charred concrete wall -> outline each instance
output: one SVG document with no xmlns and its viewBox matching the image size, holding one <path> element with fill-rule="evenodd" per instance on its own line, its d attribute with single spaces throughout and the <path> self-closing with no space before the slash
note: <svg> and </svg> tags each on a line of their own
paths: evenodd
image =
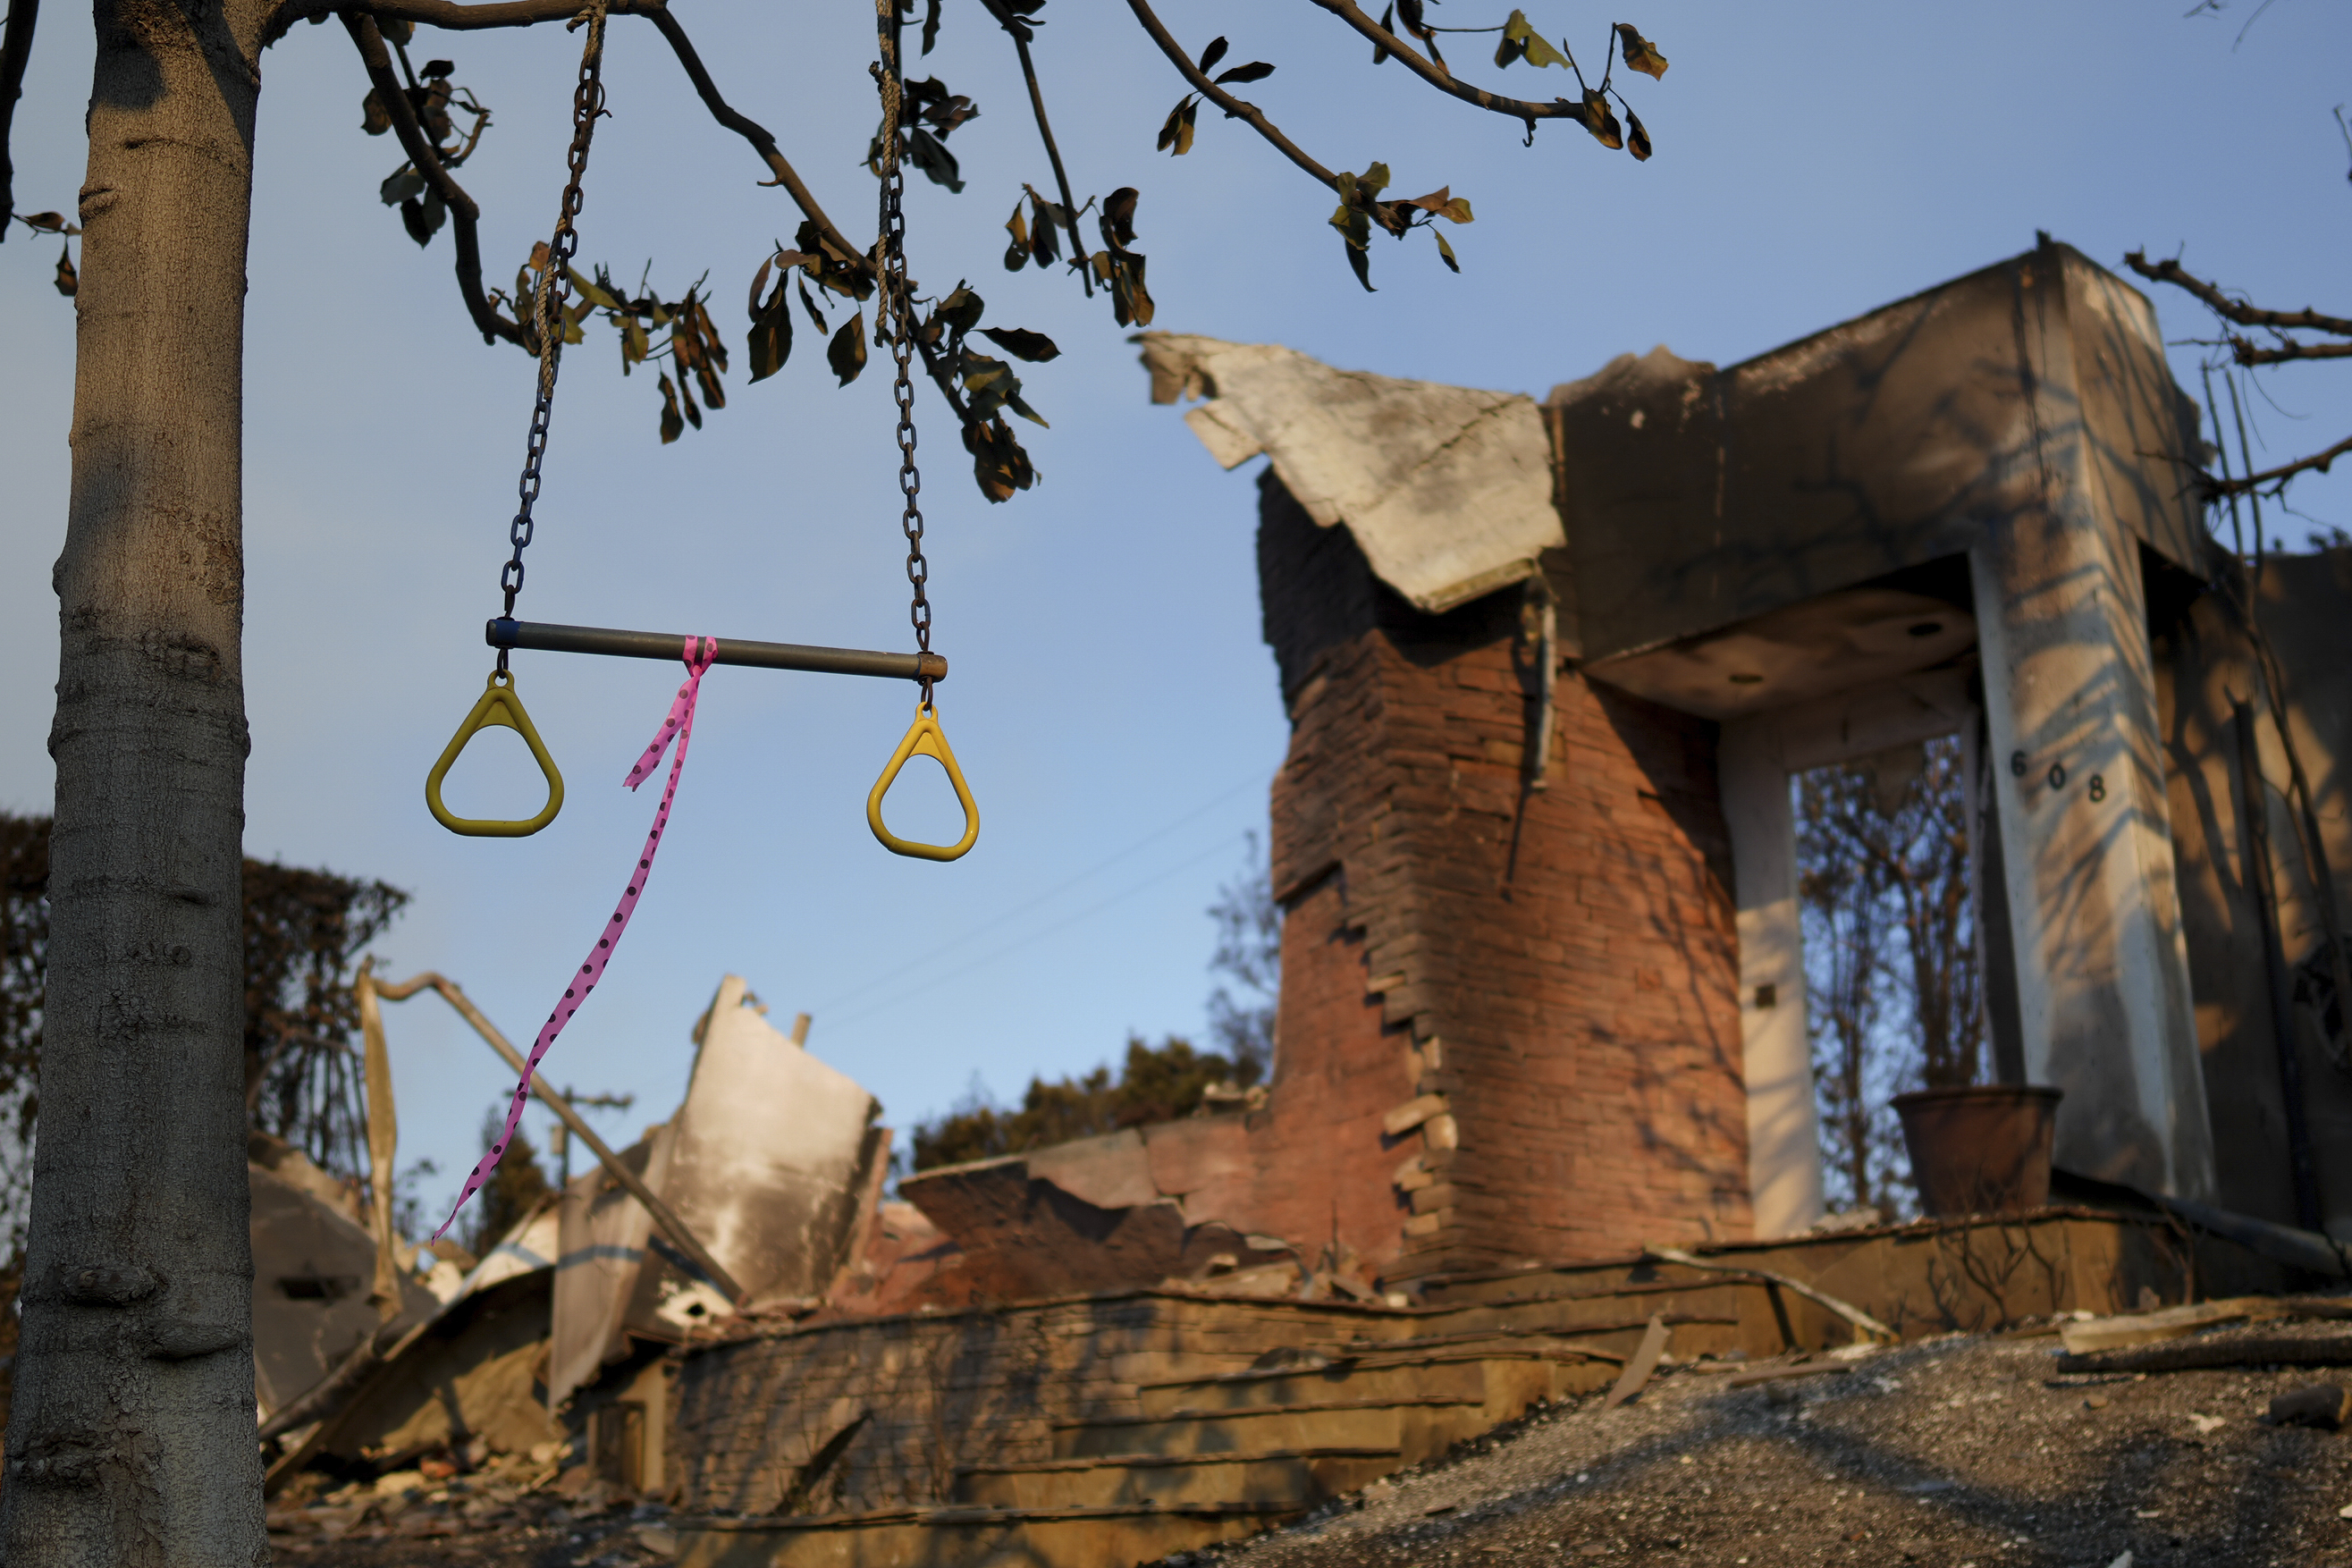
<svg viewBox="0 0 2352 1568">
<path fill-rule="evenodd" d="M 2171 381 L 2147 300 L 2068 246 L 2050 244 L 1725 369 L 1665 352 L 1622 356 L 1594 376 L 1556 388 L 1549 400 L 1583 656 L 1597 659 L 1705 631 L 1968 550 L 2001 521 L 2040 503 L 2049 456 L 2081 447 L 2084 481 L 2120 529 L 2174 563 L 2192 566 L 2203 551 L 2202 518 L 2170 455 L 2195 451 L 2197 415 Z M 2062 322 L 2067 351 L 2056 363 L 2041 340 L 2046 320 Z"/>
<path fill-rule="evenodd" d="M 2243 618 L 2231 607 L 2247 576 L 2217 552 L 2211 566 L 2220 589 L 2168 607 L 2156 637 L 2171 826 L 2194 991 L 2198 1034 L 2224 1207 L 2285 1224 L 2318 1224 L 2340 1240 L 2352 1240 L 2352 1074 L 2336 1066 L 2321 1033 L 2326 990 L 2323 924 L 2291 797 L 2293 778 Z M 2346 759 L 2352 752 L 2352 549 L 2266 561 L 2253 603 L 2285 678 L 2286 708 L 2296 751 L 2313 792 L 2321 847 L 2335 879 L 2338 908 L 2352 910 L 2352 805 L 2347 799 Z M 2305 1214 L 2293 1173 L 2294 1128 L 2282 1052 L 2292 1054 L 2313 1173 L 2316 1214 Z M 2263 879 L 2248 856 L 2252 842 L 2266 844 L 2274 908 L 2263 900 Z M 2272 925 L 2284 976 L 2273 977 L 2264 926 Z M 2252 792 L 2241 738 L 2252 734 Z"/>
<path fill-rule="evenodd" d="M 1745 1120 L 1728 848 L 1713 779 L 1714 724 L 1564 676 L 1558 688 L 1551 787 L 1527 791 L 1521 762 L 1533 708 L 1516 643 L 1519 591 L 1496 593 L 1441 616 L 1421 616 L 1373 577 L 1344 529 L 1318 529 L 1271 476 L 1262 487 L 1260 556 L 1265 621 L 1295 731 L 1272 800 L 1275 896 L 1288 909 L 1277 1063 L 1267 1114 L 1274 1141 L 1306 1146 L 1280 1160 L 1301 1204 L 1360 1214 L 1368 1189 L 1391 1206 L 1378 1233 L 1347 1237 L 1393 1279 L 1529 1258 L 1588 1258 L 1657 1240 L 1727 1240 L 1748 1233 Z"/>
<path fill-rule="evenodd" d="M 1353 1334 L 1367 1316 L 1343 1308 L 1196 1300 L 1141 1292 L 949 1313 L 845 1321 L 696 1352 L 681 1366 L 670 1437 L 681 1508 L 689 1511 L 830 1513 L 945 1500 L 958 1467 L 1052 1459 L 1055 1423 L 1139 1414 L 1138 1383 L 1244 1368 L 1270 1347 L 1334 1343 Z M 829 1447 L 838 1458 L 814 1475 L 811 1463 Z"/>
</svg>

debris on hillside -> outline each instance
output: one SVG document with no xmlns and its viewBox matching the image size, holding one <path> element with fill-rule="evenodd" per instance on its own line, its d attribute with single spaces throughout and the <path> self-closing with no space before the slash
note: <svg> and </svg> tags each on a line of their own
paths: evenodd
<svg viewBox="0 0 2352 1568">
<path fill-rule="evenodd" d="M 2034 1333 L 1947 1338 L 1838 1361 L 1780 1363 L 1835 1375 L 1753 1383 L 1721 1362 L 1665 1369 L 1639 1402 L 1609 1411 L 1599 1395 L 1548 1407 L 1429 1465 L 1374 1485 L 1289 1530 L 1167 1561 L 1233 1568 L 1386 1568 L 1453 1560 L 1546 1563 L 1616 1558 L 1707 1568 L 1797 1561 L 2053 1568 L 2110 1564 L 2331 1564 L 2352 1557 L 2352 1437 L 2273 1413 L 2273 1401 L 2317 1391 L 2294 1368 L 2243 1366 L 2160 1374 L 2058 1373 L 2052 1325 Z"/>
</svg>

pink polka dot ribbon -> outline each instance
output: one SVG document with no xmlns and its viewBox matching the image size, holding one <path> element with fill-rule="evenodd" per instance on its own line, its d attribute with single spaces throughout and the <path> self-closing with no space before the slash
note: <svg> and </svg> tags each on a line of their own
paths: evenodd
<svg viewBox="0 0 2352 1568">
<path fill-rule="evenodd" d="M 656 770 L 674 738 L 677 744 L 665 791 L 650 832 L 613 917 L 537 1037 L 507 1113 L 503 1130 L 467 1177 L 449 1215 L 432 1237 L 436 1241 L 447 1230 L 467 1201 L 483 1187 L 513 1138 L 529 1099 L 531 1079 L 545 1054 L 601 978 L 636 908 L 668 820 L 688 746 L 700 679 L 717 656 L 719 644 L 715 637 L 687 637 L 683 654 L 689 679 L 679 688 L 662 727 L 627 774 L 625 786 L 634 791 Z"/>
</svg>

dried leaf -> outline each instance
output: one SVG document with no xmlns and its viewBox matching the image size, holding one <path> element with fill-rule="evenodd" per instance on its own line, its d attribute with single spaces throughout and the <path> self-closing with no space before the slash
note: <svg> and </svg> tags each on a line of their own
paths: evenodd
<svg viewBox="0 0 2352 1568">
<path fill-rule="evenodd" d="M 1623 147 L 1622 129 L 1615 116 L 1609 107 L 1605 96 L 1597 90 L 1588 89 L 1584 91 L 1582 100 L 1583 120 L 1589 132 L 1605 146 L 1614 150 Z"/>
<path fill-rule="evenodd" d="M 1654 149 L 1644 128 L 1638 117 L 1629 108 L 1626 116 L 1627 125 L 1628 147 L 1633 156 L 1638 161 L 1646 161 L 1652 156 Z"/>
<path fill-rule="evenodd" d="M 1017 358 L 1028 363 L 1045 363 L 1056 358 L 1061 352 L 1052 340 L 1045 334 L 1025 329 L 982 329 L 981 334 Z"/>
<path fill-rule="evenodd" d="M 1461 269 L 1453 249 L 1443 235 L 1432 227 L 1431 231 L 1438 247 L 1442 259 L 1450 269 L 1458 275 Z"/>
<path fill-rule="evenodd" d="M 1016 272 L 1031 259 L 1031 249 L 1024 201 L 1017 200 L 1012 215 L 1004 226 L 1011 238 L 1004 258 L 1005 270 Z"/>
<path fill-rule="evenodd" d="M 1104 200 L 1101 209 L 1101 226 L 1107 240 L 1116 247 L 1131 245 L 1135 242 L 1134 214 L 1140 192 L 1134 187 L 1120 187 Z"/>
<path fill-rule="evenodd" d="M 1255 61 L 1224 71 L 1213 79 L 1218 85 L 1248 83 L 1263 79 L 1274 73 L 1276 68 L 1271 62 Z"/>
<path fill-rule="evenodd" d="M 444 58 L 436 58 L 427 61 L 419 73 L 420 77 L 428 81 L 438 79 L 445 80 L 453 75 L 455 68 L 454 62 Z"/>
<path fill-rule="evenodd" d="M 935 45 L 941 19 L 941 0 L 928 0 L 927 10 L 921 31 L 919 54 L 926 56 L 931 52 Z"/>
<path fill-rule="evenodd" d="M 991 421 L 967 423 L 963 432 L 964 446 L 973 457 L 975 479 L 983 495 L 993 503 L 1009 500 L 1017 490 L 1030 489 L 1036 477 L 1026 454 L 1000 417 Z"/>
<path fill-rule="evenodd" d="M 1629 68 L 1650 75 L 1655 79 L 1662 79 L 1668 68 L 1668 62 L 1652 42 L 1642 37 L 1633 24 L 1618 23 L 1613 26 L 1620 41 L 1622 57 Z"/>
<path fill-rule="evenodd" d="M 1369 250 L 1350 243 L 1346 247 L 1346 255 L 1351 269 L 1365 291 L 1377 291 L 1369 281 Z"/>
<path fill-rule="evenodd" d="M 863 329 L 862 309 L 832 337 L 827 349 L 828 364 L 837 376 L 839 384 L 845 386 L 856 379 L 865 367 L 867 356 Z"/>
<path fill-rule="evenodd" d="M 961 280 L 956 289 L 936 305 L 931 313 L 931 319 L 945 325 L 954 337 L 959 339 L 976 326 L 984 314 L 985 300 Z"/>
<path fill-rule="evenodd" d="M 78 293 L 78 273 L 71 260 L 69 247 L 64 247 L 61 250 L 54 279 L 54 285 L 61 296 L 71 298 Z"/>
<path fill-rule="evenodd" d="M 427 188 L 424 178 L 412 165 L 404 163 L 380 184 L 380 198 L 383 205 L 396 206 L 406 201 L 422 195 Z M 534 252 L 530 265 L 534 270 L 543 268 L 544 242 Z"/>
<path fill-rule="evenodd" d="M 437 191 L 427 191 L 421 200 L 414 198 L 401 202 L 401 211 L 404 226 L 410 237 L 421 247 L 427 245 L 445 221 L 446 215 L 446 204 Z"/>
<path fill-rule="evenodd" d="M 906 133 L 906 153 L 908 160 L 935 183 L 945 186 L 952 193 L 961 193 L 964 187 L 957 160 L 941 142 L 928 131 L 917 126 Z"/>
<path fill-rule="evenodd" d="M 1192 143 L 1197 100 L 1188 93 L 1172 108 L 1155 141 L 1155 151 L 1171 152 L 1171 155 L 1181 155 L 1189 152 Z"/>
<path fill-rule="evenodd" d="M 1203 50 L 1199 58 L 1198 68 L 1203 75 L 1209 73 L 1228 51 L 1229 44 L 1226 37 L 1221 36 L 1213 40 Z"/>
<path fill-rule="evenodd" d="M 55 211 L 47 211 L 43 213 L 16 215 L 18 220 L 38 232 L 70 236 L 80 233 L 79 228 L 67 223 L 62 214 Z"/>
<path fill-rule="evenodd" d="M 378 91 L 372 88 L 363 99 L 362 107 L 363 119 L 362 128 L 365 133 L 373 136 L 383 134 L 392 129 L 392 120 Z"/>
<path fill-rule="evenodd" d="M 1058 205 L 1049 203 L 1032 190 L 1032 221 L 1030 230 L 1030 243 L 1035 265 L 1042 268 L 1051 265 L 1057 258 L 1061 226 L 1068 220 Z"/>
<path fill-rule="evenodd" d="M 642 324 L 632 316 L 623 318 L 620 335 L 624 375 L 630 374 L 634 365 L 646 362 L 650 353 L 649 337 Z"/>
<path fill-rule="evenodd" d="M 661 444 L 667 445 L 675 442 L 683 433 L 685 423 L 679 408 L 676 386 L 666 373 L 660 375 L 658 384 L 664 399 L 664 406 L 659 424 Z"/>
<path fill-rule="evenodd" d="M 811 294 L 804 279 L 799 282 L 798 289 L 800 299 L 816 331 L 822 333 L 829 331 L 829 323 Z"/>
</svg>

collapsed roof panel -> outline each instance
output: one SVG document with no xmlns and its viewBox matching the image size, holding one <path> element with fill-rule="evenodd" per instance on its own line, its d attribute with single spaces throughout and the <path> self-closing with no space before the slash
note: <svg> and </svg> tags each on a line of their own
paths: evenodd
<svg viewBox="0 0 2352 1568">
<path fill-rule="evenodd" d="M 839 1266 L 857 1215 L 858 1198 L 882 1141 L 870 1128 L 880 1104 L 852 1079 L 819 1060 L 768 1022 L 741 976 L 725 976 L 698 1033 L 699 1047 L 687 1096 L 674 1121 L 675 1138 L 667 1174 L 656 1189 L 745 1290 L 748 1305 L 776 1298 L 813 1299 L 823 1294 Z"/>
<path fill-rule="evenodd" d="M 383 1323 L 369 1294 L 374 1270 L 375 1244 L 370 1234 L 320 1194 L 258 1165 L 249 1164 L 250 1232 L 254 1267 L 252 1289 L 257 1406 L 263 1420 L 312 1388 Z M 400 1328 L 424 1321 L 440 1304 L 420 1284 L 404 1277 Z"/>
<path fill-rule="evenodd" d="M 1322 528 L 1345 523 L 1380 577 L 1423 611 L 1438 613 L 1534 574 L 1542 552 L 1564 542 L 1553 502 L 1549 443 L 1538 409 L 1525 395 L 1483 391 L 1333 369 L 1293 350 L 1181 334 L 1145 333 L 1143 342 L 1156 403 L 1204 395 L 1213 400 L 1188 413 L 1187 422 L 1220 463 L 1229 468 L 1264 451 L 1284 484 Z"/>
</svg>

